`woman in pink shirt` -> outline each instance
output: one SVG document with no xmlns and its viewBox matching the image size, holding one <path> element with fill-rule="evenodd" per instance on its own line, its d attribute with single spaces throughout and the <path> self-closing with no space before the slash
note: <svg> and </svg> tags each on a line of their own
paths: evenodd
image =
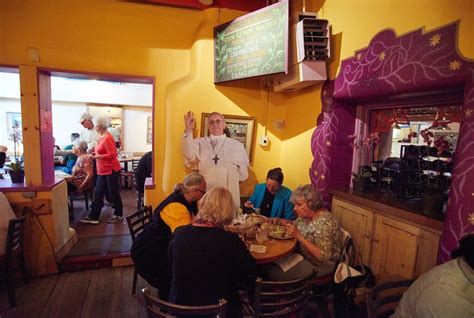
<svg viewBox="0 0 474 318">
<path fill-rule="evenodd" d="M 120 174 L 121 166 L 117 156 L 117 152 L 114 137 L 106 130 L 109 126 L 109 118 L 105 116 L 98 116 L 93 118 L 94 127 L 100 136 L 100 138 L 94 149 L 94 154 L 89 157 L 96 160 L 97 174 L 97 178 L 94 193 L 94 205 L 90 214 L 80 222 L 91 224 L 99 224 L 99 219 L 103 204 L 104 194 L 107 188 L 110 195 L 114 209 L 114 214 L 107 222 L 114 223 L 123 219 L 123 206 L 120 194 Z"/>
</svg>

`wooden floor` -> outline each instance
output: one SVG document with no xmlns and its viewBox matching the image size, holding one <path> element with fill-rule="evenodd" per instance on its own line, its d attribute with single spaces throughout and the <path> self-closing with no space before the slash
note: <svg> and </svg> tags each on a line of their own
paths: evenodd
<svg viewBox="0 0 474 318">
<path fill-rule="evenodd" d="M 13 309 L 9 309 L 6 289 L 4 284 L 0 285 L 0 317 L 46 317 L 50 318 L 59 317 L 71 318 L 78 317 L 147 317 L 140 289 L 147 286 L 145 281 L 138 277 L 137 298 L 131 296 L 131 291 L 133 271 L 133 267 L 116 267 L 46 276 L 32 278 L 28 284 L 18 279 L 16 288 L 17 306 Z"/>
</svg>

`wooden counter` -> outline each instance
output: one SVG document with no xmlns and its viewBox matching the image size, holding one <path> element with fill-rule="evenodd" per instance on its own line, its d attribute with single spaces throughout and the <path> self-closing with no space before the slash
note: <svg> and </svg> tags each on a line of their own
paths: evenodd
<svg viewBox="0 0 474 318">
<path fill-rule="evenodd" d="M 442 231 L 443 225 L 444 215 L 426 215 L 422 213 L 419 200 L 407 200 L 374 192 L 372 193 L 356 193 L 352 191 L 352 188 L 336 188 L 329 191 L 332 195 L 355 203 L 363 205 L 368 208 L 375 210 L 380 214 L 395 217 L 434 229 Z"/>
<path fill-rule="evenodd" d="M 23 184 L 17 183 L 12 183 L 10 178 L 4 175 L 5 179 L 0 179 L 0 192 L 26 192 L 47 191 L 51 191 L 51 189 L 60 183 L 64 179 L 58 178 L 55 179 L 54 182 L 46 183 L 36 186 L 27 185 L 25 182 Z"/>
<path fill-rule="evenodd" d="M 356 249 L 364 264 L 369 265 L 379 283 L 393 280 L 408 279 L 414 279 L 436 265 L 439 242 L 443 227 L 440 217 L 434 218 L 418 212 L 413 208 L 412 203 L 379 194 L 370 193 L 364 194 L 353 193 L 350 189 L 333 189 L 329 191 L 333 196 L 331 209 L 336 218 L 344 229 L 350 233 L 353 238 Z M 397 206 L 388 205 L 388 203 L 397 204 Z"/>
</svg>

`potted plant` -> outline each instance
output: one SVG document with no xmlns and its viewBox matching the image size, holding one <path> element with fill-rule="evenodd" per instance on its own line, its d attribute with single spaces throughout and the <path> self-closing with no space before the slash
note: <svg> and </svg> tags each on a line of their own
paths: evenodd
<svg viewBox="0 0 474 318">
<path fill-rule="evenodd" d="M 23 183 L 25 175 L 23 161 L 19 157 L 17 153 L 17 144 L 21 141 L 22 137 L 20 128 L 17 126 L 12 129 L 9 139 L 13 141 L 14 145 L 14 157 L 15 161 L 8 165 L 6 165 L 9 171 L 12 183 Z"/>
<path fill-rule="evenodd" d="M 354 172 L 352 172 L 353 179 L 352 180 L 353 186 L 353 190 L 356 192 L 363 193 L 367 191 L 370 187 L 371 179 L 372 174 L 370 170 L 364 169 L 361 168 L 359 172 L 358 173 Z"/>
</svg>

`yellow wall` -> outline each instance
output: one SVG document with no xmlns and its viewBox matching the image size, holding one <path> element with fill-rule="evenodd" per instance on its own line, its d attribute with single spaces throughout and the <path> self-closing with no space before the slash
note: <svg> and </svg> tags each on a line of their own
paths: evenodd
<svg viewBox="0 0 474 318">
<path fill-rule="evenodd" d="M 259 78 L 215 86 L 213 82 L 213 56 L 212 27 L 242 14 L 234 11 L 212 9 L 201 11 L 114 1 L 90 1 L 84 2 L 62 1 L 45 2 L 8 0 L 0 2 L 0 64 L 30 65 L 76 71 L 152 76 L 156 79 L 155 96 L 155 172 L 156 189 L 147 193 L 147 202 L 155 205 L 186 173 L 180 154 L 180 138 L 183 130 L 182 115 L 189 109 L 196 113 L 200 128 L 200 112 L 216 111 L 230 114 L 256 116 L 258 121 L 257 139 L 249 180 L 242 185 L 242 195 L 250 194 L 253 184 L 264 181 L 267 169 L 280 166 L 286 175 L 285 184 L 292 187 L 309 182 L 308 172 L 311 162 L 310 139 L 321 109 L 320 92 L 321 84 L 290 94 L 266 93 Z M 311 10 L 319 10 L 320 17 L 328 19 L 333 27 L 331 73 L 333 78 L 338 68 L 339 58 L 346 58 L 352 55 L 354 50 L 367 46 L 371 38 L 382 29 L 393 28 L 400 34 L 424 26 L 429 29 L 460 19 L 460 48 L 464 55 L 473 56 L 473 14 L 472 1 L 433 0 L 429 1 L 387 0 L 329 0 L 325 2 L 318 0 L 312 5 Z M 27 47 L 39 48 L 40 63 L 29 62 Z M 268 147 L 258 146 L 258 140 L 267 130 L 271 143 Z M 275 120 L 285 120 L 285 128 L 280 130 L 274 127 Z"/>
<path fill-rule="evenodd" d="M 426 31 L 432 30 L 460 19 L 459 38 L 458 42 L 461 53 L 466 57 L 474 58 L 474 43 L 473 39 L 474 33 L 474 1 L 470 0 L 361 0 L 327 0 L 319 12 L 321 18 L 328 19 L 332 25 L 332 33 L 342 35 L 341 59 L 345 59 L 353 55 L 354 51 L 366 47 L 374 36 L 383 29 L 393 29 L 399 35 L 424 27 Z"/>
</svg>

